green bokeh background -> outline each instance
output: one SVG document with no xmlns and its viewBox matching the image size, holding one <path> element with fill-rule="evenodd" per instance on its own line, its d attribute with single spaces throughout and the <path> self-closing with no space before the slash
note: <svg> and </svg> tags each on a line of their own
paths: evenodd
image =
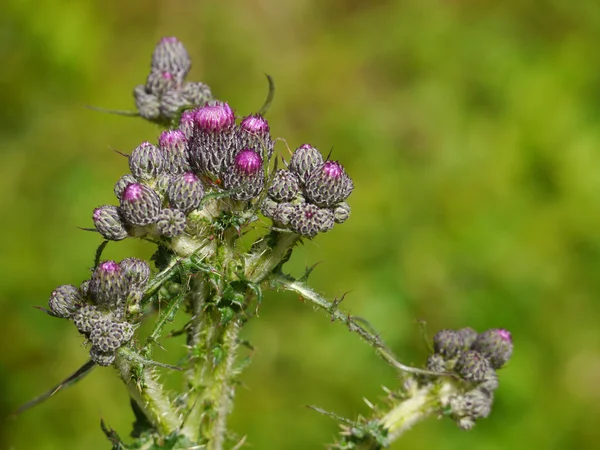
<svg viewBox="0 0 600 450">
<path fill-rule="evenodd" d="M 430 333 L 443 327 L 509 328 L 517 346 L 511 365 L 503 371 L 492 416 L 465 433 L 448 420 L 430 420 L 413 428 L 393 449 L 596 449 L 600 440 L 600 166 L 600 3 L 595 0 L 477 0 L 344 0 L 152 1 L 4 0 L 0 6 L 0 373 L 0 408 L 2 416 L 67 376 L 87 359 L 74 326 L 36 311 L 56 285 L 85 280 L 100 238 L 75 228 L 89 226 L 92 207 L 113 202 L 112 185 L 126 170 L 126 161 L 108 147 L 128 152 L 143 140 L 156 138 L 159 129 L 142 121 L 89 111 L 84 104 L 132 110 L 132 86 L 144 82 L 153 46 L 162 35 L 176 35 L 186 44 L 194 62 L 190 79 L 206 82 L 241 115 L 257 110 L 266 95 L 265 71 L 274 77 L 278 89 L 269 117 L 274 135 L 285 137 L 291 148 L 308 141 L 342 161 L 355 181 L 351 221 L 299 248 L 288 267 L 293 273 L 322 260 L 311 281 L 330 298 L 351 291 L 342 305 L 354 314 L 368 318 L 404 362 L 422 363 L 426 353 L 417 322 L 425 319 Z M 376 401 L 384 394 L 379 386 L 397 387 L 394 372 L 351 333 L 290 295 L 269 295 L 258 318 L 248 325 L 244 335 L 257 347 L 252 366 L 244 373 L 230 427 L 258 449 L 317 449 L 334 438 L 338 424 L 303 407 L 310 403 L 349 417 L 368 411 L 361 397 Z M 126 437 L 133 419 L 124 389 L 110 369 L 98 369 L 83 382 L 15 420 L 0 421 L 0 449 L 108 449 L 99 426 L 100 417 Z M 149 256 L 152 247 L 139 242 L 124 242 L 108 246 L 106 257 Z M 173 341 L 165 358 L 176 358 L 183 341 Z"/>
</svg>

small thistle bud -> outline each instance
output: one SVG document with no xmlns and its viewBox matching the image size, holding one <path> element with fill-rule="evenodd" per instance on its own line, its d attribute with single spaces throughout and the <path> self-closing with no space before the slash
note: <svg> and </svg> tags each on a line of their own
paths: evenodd
<svg viewBox="0 0 600 450">
<path fill-rule="evenodd" d="M 163 94 L 160 100 L 160 108 L 159 106 L 160 116 L 169 119 L 174 119 L 178 115 L 182 108 L 189 106 L 188 102 L 180 90 L 173 89 L 168 91 Z"/>
<path fill-rule="evenodd" d="M 187 140 L 192 137 L 194 126 L 194 117 L 197 110 L 187 110 L 182 113 L 180 119 L 179 126 L 179 130 L 183 133 Z"/>
<path fill-rule="evenodd" d="M 351 209 L 347 202 L 342 202 L 338 204 L 333 208 L 334 219 L 335 223 L 340 224 L 344 222 L 349 218 Z"/>
<path fill-rule="evenodd" d="M 470 327 L 466 327 L 455 331 L 462 338 L 463 342 L 463 350 L 468 350 L 476 339 L 478 334 L 474 329 Z"/>
<path fill-rule="evenodd" d="M 174 175 L 164 173 L 159 175 L 155 181 L 154 189 L 157 194 L 162 197 L 166 192 L 171 183 L 174 178 Z"/>
<path fill-rule="evenodd" d="M 125 322 L 118 322 L 106 319 L 95 323 L 90 333 L 90 339 L 93 346 L 100 351 L 106 353 L 113 352 L 130 340 L 133 334 L 133 330 L 130 324 Z"/>
<path fill-rule="evenodd" d="M 310 203 L 305 203 L 295 206 L 294 210 L 290 217 L 289 225 L 292 230 L 304 236 L 313 237 L 319 232 L 323 232 L 327 231 L 333 227 L 333 214 L 330 210 L 322 209 Z"/>
<path fill-rule="evenodd" d="M 235 115 L 227 103 L 217 103 L 213 105 L 206 105 L 197 109 L 194 118 L 194 128 L 189 147 L 190 157 L 190 164 L 195 171 L 210 176 L 220 178 L 226 169 L 232 165 L 237 147 L 237 129 L 235 123 Z"/>
<path fill-rule="evenodd" d="M 490 365 L 487 359 L 477 351 L 470 350 L 460 354 L 456 362 L 454 369 L 462 379 L 471 382 L 478 382 L 483 381 L 490 367 Z"/>
<path fill-rule="evenodd" d="M 290 170 L 296 173 L 300 178 L 302 182 L 305 182 L 311 171 L 324 163 L 323 157 L 317 149 L 308 144 L 304 144 L 295 150 L 291 158 L 288 166 Z"/>
<path fill-rule="evenodd" d="M 137 110 L 140 116 L 148 120 L 154 120 L 160 116 L 160 101 L 157 96 L 147 92 L 145 85 L 139 85 L 135 87 L 134 92 L 133 92 Z"/>
<path fill-rule="evenodd" d="M 450 400 L 449 405 L 453 415 L 458 418 L 469 417 L 473 419 L 484 418 L 488 416 L 491 411 L 493 400 L 493 398 L 488 391 L 476 388 L 465 393 L 453 396 Z"/>
<path fill-rule="evenodd" d="M 160 148 L 166 160 L 166 170 L 173 174 L 178 174 L 190 171 L 191 169 L 187 149 L 187 139 L 184 133 L 180 130 L 168 130 L 161 133 L 158 140 Z"/>
<path fill-rule="evenodd" d="M 433 340 L 434 352 L 448 358 L 452 358 L 456 356 L 459 351 L 463 348 L 463 342 L 462 337 L 453 330 L 446 329 L 440 331 L 435 334 Z"/>
<path fill-rule="evenodd" d="M 512 338 L 510 332 L 504 329 L 490 329 L 478 335 L 471 348 L 481 353 L 484 357 L 488 359 L 491 365 L 494 369 L 498 369 L 505 365 L 511 357 L 513 350 Z"/>
<path fill-rule="evenodd" d="M 129 156 L 129 167 L 132 174 L 140 181 L 146 181 L 154 179 L 164 170 L 166 163 L 163 153 L 154 145 L 146 141 L 137 146 Z"/>
<path fill-rule="evenodd" d="M 163 37 L 156 46 L 153 52 L 151 66 L 153 70 L 169 71 L 175 73 L 180 73 L 182 77 L 185 77 L 191 68 L 191 60 L 187 51 L 182 43 L 176 37 Z"/>
<path fill-rule="evenodd" d="M 232 199 L 240 201 L 247 201 L 259 195 L 264 185 L 264 181 L 263 162 L 261 156 L 253 150 L 249 149 L 244 149 L 236 155 L 233 165 L 226 170 L 223 179 L 223 185 L 226 190 L 235 190 L 231 195 Z"/>
<path fill-rule="evenodd" d="M 119 264 L 114 261 L 106 261 L 99 264 L 96 268 L 91 277 L 89 290 L 91 299 L 98 305 L 110 308 L 118 305 L 122 303 L 128 295 L 129 287 L 125 276 Z"/>
<path fill-rule="evenodd" d="M 292 217 L 296 212 L 296 206 L 290 203 L 285 202 L 277 205 L 273 219 L 278 223 L 284 226 L 289 225 Z"/>
<path fill-rule="evenodd" d="M 82 298 L 87 299 L 89 295 L 89 290 L 90 280 L 86 280 L 82 282 L 79 287 L 79 291 Z"/>
<path fill-rule="evenodd" d="M 173 90 L 177 90 L 180 88 L 183 81 L 180 75 L 168 71 L 152 70 L 147 78 L 145 87 L 147 92 L 161 98 L 166 93 Z"/>
<path fill-rule="evenodd" d="M 93 327 L 98 321 L 102 320 L 102 315 L 99 310 L 95 306 L 89 305 L 84 305 L 73 315 L 72 319 L 77 328 L 79 332 L 85 335 L 89 334 L 93 328 Z"/>
<path fill-rule="evenodd" d="M 83 300 L 80 292 L 78 288 L 72 285 L 63 285 L 56 288 L 51 294 L 49 301 L 50 310 L 55 317 L 64 318 L 70 318 L 81 307 Z"/>
<path fill-rule="evenodd" d="M 125 174 L 118 180 L 114 186 L 114 192 L 117 199 L 120 200 L 122 194 L 127 185 L 138 182 L 137 181 L 136 179 L 133 175 L 129 174 Z"/>
<path fill-rule="evenodd" d="M 199 207 L 204 194 L 204 188 L 200 179 L 193 172 L 188 172 L 173 178 L 173 179 L 167 190 L 167 194 L 170 205 L 174 208 L 182 211 L 186 214 Z"/>
<path fill-rule="evenodd" d="M 305 191 L 308 199 L 317 205 L 323 207 L 330 207 L 345 200 L 351 193 L 353 189 L 353 185 L 352 181 L 345 172 L 342 166 L 337 161 L 327 161 L 320 166 L 312 171 L 306 180 Z"/>
<path fill-rule="evenodd" d="M 184 213 L 175 209 L 163 209 L 160 214 L 156 223 L 159 233 L 166 237 L 175 237 L 182 234 L 184 232 L 186 224 L 186 218 Z"/>
<path fill-rule="evenodd" d="M 440 355 L 435 353 L 428 356 L 426 368 L 429 370 L 439 372 L 445 372 L 447 369 L 446 360 Z"/>
<path fill-rule="evenodd" d="M 251 148 L 256 150 L 261 156 L 266 157 L 266 161 L 270 161 L 274 150 L 274 143 L 270 135 L 270 128 L 266 119 L 258 114 L 245 117 L 240 124 L 240 148 Z"/>
<path fill-rule="evenodd" d="M 182 89 L 182 95 L 186 100 L 188 105 L 198 106 L 204 104 L 212 99 L 212 94 L 211 90 L 209 86 L 203 83 L 199 82 L 184 82 Z"/>
<path fill-rule="evenodd" d="M 94 224 L 99 233 L 107 240 L 119 241 L 128 237 L 128 232 L 123 222 L 119 213 L 119 209 L 115 206 L 109 205 L 105 205 L 94 209 L 92 219 L 93 217 Z"/>
<path fill-rule="evenodd" d="M 266 197 L 263 201 L 261 205 L 261 212 L 265 217 L 273 219 L 279 203 L 275 202 L 272 198 Z"/>
<path fill-rule="evenodd" d="M 297 175 L 288 170 L 278 170 L 273 179 L 271 186 L 269 187 L 268 194 L 271 198 L 278 202 L 289 202 L 293 200 L 300 191 L 300 181 Z"/>
<path fill-rule="evenodd" d="M 145 226 L 155 222 L 160 212 L 162 202 L 158 194 L 150 188 L 144 185 L 136 183 L 132 183 L 127 186 L 122 193 L 119 211 L 126 222 L 132 225 Z"/>
<path fill-rule="evenodd" d="M 93 362 L 100 366 L 110 366 L 115 361 L 116 357 L 115 352 L 103 352 L 95 347 L 92 347 L 90 351 L 90 357 Z"/>
<path fill-rule="evenodd" d="M 150 277 L 150 267 L 146 262 L 137 258 L 132 257 L 122 260 L 119 264 L 123 274 L 130 286 L 137 289 L 144 289 Z"/>
<path fill-rule="evenodd" d="M 478 386 L 479 389 L 485 389 L 491 393 L 492 393 L 498 388 L 499 384 L 498 376 L 495 370 L 490 366 L 482 382 Z"/>
</svg>

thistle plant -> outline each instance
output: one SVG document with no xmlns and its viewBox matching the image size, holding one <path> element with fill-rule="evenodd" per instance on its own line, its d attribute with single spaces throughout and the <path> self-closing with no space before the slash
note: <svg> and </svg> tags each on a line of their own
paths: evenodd
<svg viewBox="0 0 600 450">
<path fill-rule="evenodd" d="M 431 353 L 422 368 L 404 365 L 364 322 L 340 310 L 341 299 L 327 300 L 307 284 L 309 271 L 297 278 L 285 273 L 285 264 L 298 245 L 335 229 L 350 218 L 349 200 L 355 185 L 340 162 L 332 160 L 310 144 L 300 145 L 285 158 L 277 158 L 264 107 L 258 113 L 239 118 L 228 103 L 214 99 L 208 85 L 185 81 L 192 64 L 184 45 L 174 37 L 162 39 L 155 48 L 146 82 L 133 89 L 137 115 L 164 128 L 153 141 L 142 142 L 127 155 L 129 171 L 114 183 L 115 205 L 100 205 L 91 211 L 92 228 L 102 238 L 89 279 L 78 285 L 66 284 L 52 290 L 46 311 L 51 316 L 72 322 L 89 349 L 89 361 L 63 382 L 21 409 L 26 409 L 80 380 L 95 367 L 112 368 L 127 387 L 136 419 L 130 438 L 122 439 L 103 422 L 103 428 L 114 449 L 209 449 L 240 448 L 226 424 L 234 404 L 235 390 L 243 365 L 237 355 L 245 345 L 240 333 L 246 323 L 255 317 L 266 290 L 293 292 L 359 336 L 400 375 L 400 385 L 387 389 L 381 405 L 370 404 L 371 414 L 348 420 L 314 406 L 312 408 L 339 421 L 342 430 L 330 449 L 378 449 L 387 447 L 418 421 L 430 416 L 446 416 L 463 429 L 471 429 L 477 420 L 489 416 L 498 384 L 497 371 L 509 361 L 513 348 L 510 332 L 496 328 L 479 333 L 470 328 L 438 331 L 433 338 Z M 107 242 L 141 238 L 157 246 L 151 262 L 132 257 L 119 261 L 101 259 Z M 155 350 L 167 338 L 185 339 L 185 357 L 175 366 L 155 360 Z M 159 376 L 163 370 L 183 371 L 183 384 L 178 392 L 164 387 Z M 166 332 L 167 325 L 178 315 L 187 316 L 182 330 Z M 150 324 L 150 330 L 142 331 L 141 323 Z"/>
</svg>

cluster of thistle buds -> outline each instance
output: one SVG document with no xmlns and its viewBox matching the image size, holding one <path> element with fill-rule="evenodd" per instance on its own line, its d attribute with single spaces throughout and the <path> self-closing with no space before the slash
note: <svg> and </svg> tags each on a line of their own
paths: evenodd
<svg viewBox="0 0 600 450">
<path fill-rule="evenodd" d="M 505 329 L 491 329 L 478 333 L 470 327 L 457 330 L 442 330 L 435 334 L 433 341 L 434 353 L 428 357 L 427 369 L 438 372 L 450 372 L 456 374 L 465 384 L 465 389 L 460 393 L 451 395 L 447 400 L 451 416 L 462 429 L 469 429 L 474 426 L 477 419 L 487 417 L 491 410 L 495 391 L 498 387 L 498 377 L 496 371 L 504 366 L 509 360 L 513 351 L 512 335 Z"/>
<path fill-rule="evenodd" d="M 118 263 L 111 261 L 104 261 L 95 268 L 90 279 L 85 281 L 78 287 L 69 284 L 57 287 L 52 293 L 49 300 L 49 313 L 55 317 L 69 319 L 74 323 L 80 333 L 86 337 L 91 346 L 90 357 L 97 365 L 108 366 L 114 362 L 117 350 L 128 343 L 133 338 L 134 326 L 129 322 L 133 321 L 130 307 L 138 302 L 146 287 L 150 274 L 150 269 L 147 263 L 135 258 L 128 258 Z"/>
<path fill-rule="evenodd" d="M 136 86 L 133 93 L 139 114 L 145 119 L 161 123 L 169 123 L 179 112 L 183 108 L 189 105 L 199 105 L 212 100 L 212 94 L 210 89 L 206 84 L 199 82 L 189 82 L 184 81 L 191 68 L 191 60 L 187 51 L 181 42 L 176 37 L 165 37 L 157 44 L 152 55 L 151 68 L 145 84 Z"/>
</svg>

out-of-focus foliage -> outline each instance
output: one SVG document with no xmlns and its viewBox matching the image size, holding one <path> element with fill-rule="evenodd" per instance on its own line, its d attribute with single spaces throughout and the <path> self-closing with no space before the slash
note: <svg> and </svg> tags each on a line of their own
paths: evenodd
<svg viewBox="0 0 600 450">
<path fill-rule="evenodd" d="M 285 137 L 290 148 L 309 141 L 343 162 L 356 183 L 350 221 L 298 250 L 288 268 L 296 273 L 314 262 L 322 261 L 311 281 L 331 298 L 351 290 L 343 305 L 353 313 L 368 318 L 404 362 L 421 363 L 426 353 L 416 319 L 426 319 L 430 333 L 442 327 L 509 328 L 513 333 L 516 354 L 503 372 L 493 414 L 470 432 L 461 432 L 452 422 L 431 420 L 415 427 L 393 448 L 430 449 L 593 449 L 600 440 L 600 60 L 600 4 L 595 0 L 498 1 L 440 0 L 385 1 L 331 0 L 145 1 L 5 0 L 0 7 L 0 312 L 0 408 L 3 415 L 63 378 L 87 360 L 79 335 L 67 322 L 49 318 L 31 307 L 44 304 L 53 287 L 86 279 L 100 237 L 75 228 L 90 226 L 92 207 L 113 202 L 112 185 L 126 170 L 126 161 L 108 147 L 128 152 L 143 140 L 157 138 L 158 128 L 141 120 L 103 114 L 84 109 L 84 104 L 132 110 L 132 87 L 144 81 L 152 48 L 161 35 L 176 35 L 186 44 L 195 63 L 189 78 L 208 83 L 217 97 L 230 101 L 240 115 L 257 110 L 266 95 L 265 71 L 275 78 L 277 95 L 269 115 L 274 135 Z M 361 397 L 378 400 L 381 385 L 396 386 L 396 375 L 356 337 L 290 295 L 269 295 L 245 335 L 257 348 L 252 366 L 245 372 L 231 426 L 257 449 L 309 449 L 332 441 L 338 425 L 302 406 L 312 403 L 346 416 L 368 411 Z M 133 420 L 124 390 L 110 369 L 99 369 L 81 383 L 15 420 L 0 422 L 0 449 L 105 449 L 109 446 L 99 428 L 100 416 L 125 437 Z M 106 257 L 148 256 L 152 248 L 136 241 L 108 245 Z M 176 362 L 183 340 L 173 339 L 162 359 Z M 283 142 L 278 154 L 288 155 Z"/>
</svg>

